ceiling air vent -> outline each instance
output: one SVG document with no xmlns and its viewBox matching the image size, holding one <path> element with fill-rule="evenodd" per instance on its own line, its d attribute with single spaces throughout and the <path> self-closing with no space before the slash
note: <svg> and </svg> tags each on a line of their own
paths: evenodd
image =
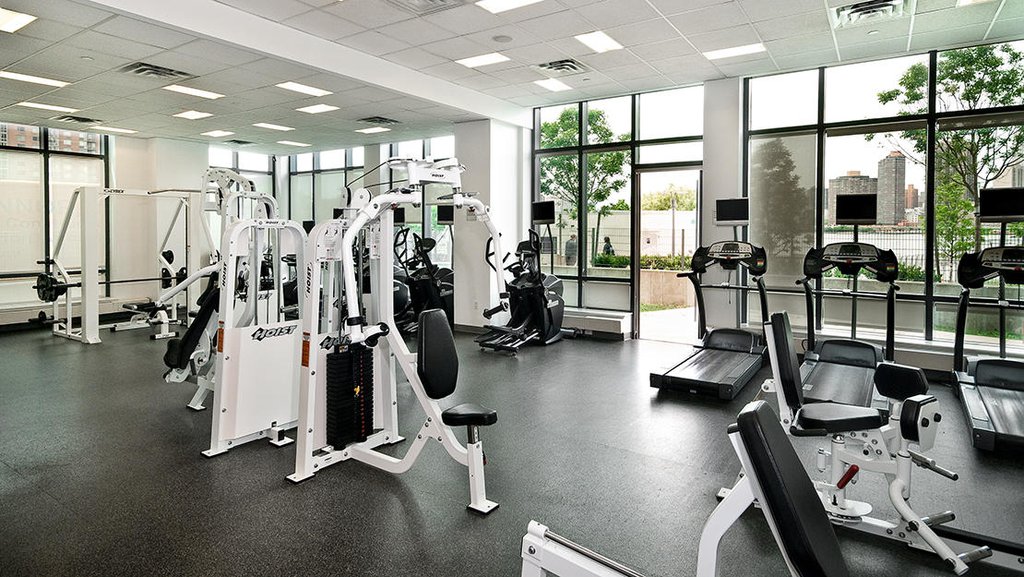
<svg viewBox="0 0 1024 577">
<path fill-rule="evenodd" d="M 169 80 L 177 80 L 193 78 L 193 75 L 180 71 L 156 65 L 140 62 L 137 62 L 121 67 L 120 72 L 131 75 L 150 79 Z"/>
<path fill-rule="evenodd" d="M 392 119 L 380 116 L 372 116 L 364 118 L 358 119 L 358 122 L 360 122 L 378 125 L 395 125 L 400 123 L 399 121 Z"/>
<path fill-rule="evenodd" d="M 898 19 L 910 14 L 906 5 L 909 0 L 867 0 L 835 8 L 832 15 L 834 29 L 842 29 L 867 24 L 877 23 L 883 21 Z"/>
<path fill-rule="evenodd" d="M 86 117 L 67 115 L 60 115 L 49 118 L 49 120 L 57 122 L 72 124 L 99 124 L 103 121 Z"/>
<path fill-rule="evenodd" d="M 573 59 L 564 59 L 535 65 L 530 67 L 550 77 L 563 77 L 589 72 L 592 70 L 586 65 Z"/>
<path fill-rule="evenodd" d="M 256 144 L 255 142 L 242 140 L 238 139 L 231 139 L 229 140 L 223 141 L 227 144 L 238 146 L 242 147 L 249 146 Z"/>
<path fill-rule="evenodd" d="M 466 4 L 466 0 L 386 0 L 391 4 L 406 11 L 419 16 L 423 16 L 436 13 Z"/>
</svg>

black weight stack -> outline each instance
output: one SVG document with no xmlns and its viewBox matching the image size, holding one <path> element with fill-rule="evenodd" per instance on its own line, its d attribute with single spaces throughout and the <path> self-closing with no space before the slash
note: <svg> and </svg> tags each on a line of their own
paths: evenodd
<svg viewBox="0 0 1024 577">
<path fill-rule="evenodd" d="M 344 351 L 329 353 L 326 357 L 326 441 L 337 450 L 351 443 L 364 441 L 373 431 L 373 357 L 371 349 L 360 346 L 354 346 Z"/>
</svg>

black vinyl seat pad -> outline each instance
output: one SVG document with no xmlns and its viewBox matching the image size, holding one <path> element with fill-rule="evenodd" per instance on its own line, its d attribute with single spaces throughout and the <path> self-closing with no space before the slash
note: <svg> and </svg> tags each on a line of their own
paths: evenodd
<svg viewBox="0 0 1024 577">
<path fill-rule="evenodd" d="M 805 364 L 802 369 L 804 388 L 803 393 L 806 403 L 836 403 L 861 407 L 870 407 L 875 396 L 874 374 L 875 369 L 866 367 L 819 361 L 811 365 Z M 809 367 L 805 372 L 804 367 Z"/>
<path fill-rule="evenodd" d="M 796 417 L 796 424 L 803 429 L 819 429 L 831 433 L 836 433 L 880 428 L 885 423 L 885 419 L 879 411 L 870 408 L 830 403 L 814 403 L 803 406 Z"/>
<path fill-rule="evenodd" d="M 497 422 L 497 413 L 496 411 L 474 403 L 464 403 L 452 407 L 442 412 L 442 421 L 445 425 L 452 426 L 488 426 Z"/>
</svg>

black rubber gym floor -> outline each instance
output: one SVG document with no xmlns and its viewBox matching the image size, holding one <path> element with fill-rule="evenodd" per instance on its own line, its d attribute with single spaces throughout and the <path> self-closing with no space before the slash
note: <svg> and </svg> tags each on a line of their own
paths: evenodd
<svg viewBox="0 0 1024 577">
<path fill-rule="evenodd" d="M 757 391 L 753 383 L 733 403 L 697 402 L 648 388 L 649 370 L 679 362 L 684 347 L 652 342 L 567 341 L 545 349 L 526 349 L 516 358 L 478 352 L 470 337 L 460 336 L 461 386 L 449 402 L 475 401 L 499 410 L 499 423 L 483 431 L 489 497 L 502 505 L 487 518 L 467 511 L 468 489 L 465 469 L 450 459 L 440 446 L 429 445 L 412 471 L 396 477 L 355 462 L 337 464 L 296 487 L 283 478 L 293 470 L 294 446 L 278 448 L 257 441 L 210 460 L 199 454 L 209 443 L 210 415 L 185 409 L 194 387 L 161 381 L 163 344 L 138 333 L 104 334 L 102 345 L 82 346 L 37 331 L 0 337 L 0 575 L 139 575 L 416 575 L 447 576 L 518 575 L 520 541 L 531 519 L 652 576 L 683 576 L 695 573 L 697 542 L 703 523 L 716 504 L 715 491 L 733 482 L 738 464 L 724 432 L 731 419 Z M 1000 458 L 971 449 L 960 409 L 948 388 L 933 387 L 946 415 L 933 457 L 962 475 L 957 483 L 917 468 L 912 503 L 921 514 L 955 509 L 958 526 L 1024 542 L 1024 466 L 1019 455 Z M 852 575 L 947 575 L 937 557 L 840 530 L 840 542 Z M 722 575 L 783 575 L 787 572 L 760 512 L 747 512 L 721 547 Z M 408 386 L 400 386 L 403 432 L 413 433 L 421 417 Z M 853 492 L 889 512 L 880 480 L 865 476 Z M 817 441 L 800 441 L 800 452 L 810 461 Z M 978 564 L 972 575 L 1010 575 Z"/>
</svg>

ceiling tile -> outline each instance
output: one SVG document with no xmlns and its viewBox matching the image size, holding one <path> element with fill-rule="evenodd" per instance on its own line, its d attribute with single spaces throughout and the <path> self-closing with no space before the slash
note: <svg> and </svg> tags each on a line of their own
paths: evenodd
<svg viewBox="0 0 1024 577">
<path fill-rule="evenodd" d="M 935 11 L 919 14 L 915 17 L 913 33 L 934 32 L 957 27 L 962 27 L 974 24 L 989 24 L 994 17 L 999 6 L 999 2 L 975 4 L 962 7 Z"/>
<path fill-rule="evenodd" d="M 934 32 L 916 33 L 912 35 L 910 48 L 912 51 L 927 50 L 935 48 L 943 48 L 956 45 L 976 44 L 982 41 L 989 28 L 989 24 L 974 24 L 976 25 L 948 29 Z"/>
<path fill-rule="evenodd" d="M 734 63 L 722 63 L 717 65 L 718 69 L 729 77 L 738 77 L 764 74 L 777 71 L 779 67 L 769 58 L 760 58 L 751 61 Z"/>
<path fill-rule="evenodd" d="M 199 39 L 176 48 L 175 52 L 208 59 L 233 66 L 237 66 L 256 61 L 262 59 L 261 55 L 225 44 L 203 39 Z"/>
<path fill-rule="evenodd" d="M 628 65 L 640 65 L 644 62 L 638 57 L 632 53 L 626 50 L 615 50 L 597 54 L 592 54 L 585 56 L 581 56 L 579 60 L 597 70 L 602 70 L 605 68 L 610 68 Z"/>
<path fill-rule="evenodd" d="M 129 61 L 118 57 L 85 50 L 61 44 L 56 44 L 19 62 L 12 70 L 19 72 L 71 82 L 81 80 L 106 71 L 129 63 Z M 82 57 L 90 59 L 85 61 Z"/>
<path fill-rule="evenodd" d="M 162 51 L 160 48 L 88 30 L 65 41 L 68 45 L 134 60 L 144 59 Z"/>
<path fill-rule="evenodd" d="M 448 59 L 432 54 L 418 47 L 403 50 L 385 55 L 384 58 L 390 61 L 400 65 L 415 69 L 420 69 L 449 61 Z"/>
<path fill-rule="evenodd" d="M 554 13 L 566 8 L 565 4 L 557 0 L 547 0 L 540 2 L 503 12 L 498 15 L 501 19 L 507 22 L 519 22 Z M 473 6 L 479 10 L 486 12 L 486 10 Z"/>
<path fill-rule="evenodd" d="M 696 50 L 686 41 L 681 38 L 678 39 L 652 43 L 631 47 L 630 51 L 639 57 L 647 61 L 654 61 L 672 57 L 682 56 L 696 53 Z"/>
<path fill-rule="evenodd" d="M 446 80 L 453 81 L 477 74 L 473 70 L 453 62 L 446 62 L 438 65 L 427 67 L 421 71 L 426 74 Z"/>
<path fill-rule="evenodd" d="M 252 70 L 267 75 L 278 78 L 278 82 L 290 81 L 317 73 L 314 69 L 291 62 L 278 60 L 271 58 L 264 58 L 264 59 L 242 65 L 243 69 Z"/>
<path fill-rule="evenodd" d="M 83 28 L 54 20 L 40 18 L 18 31 L 18 35 L 44 40 L 51 42 L 58 42 L 84 30 Z"/>
<path fill-rule="evenodd" d="M 432 54 L 446 58 L 450 60 L 455 60 L 489 53 L 487 47 L 476 43 L 461 37 L 457 37 L 426 44 L 420 47 L 424 50 Z"/>
<path fill-rule="evenodd" d="M 28 56 L 46 49 L 51 43 L 45 41 L 14 34 L 0 33 L 0 66 L 6 66 Z"/>
<path fill-rule="evenodd" d="M 39 18 L 52 20 L 80 27 L 90 27 L 114 15 L 106 11 L 67 0 L 4 0 L 3 8 L 30 14 Z M 27 29 L 35 24 L 30 23 L 26 28 Z"/>
<path fill-rule="evenodd" d="M 627 80 L 632 80 L 660 74 L 656 69 L 646 63 L 638 65 L 632 65 L 620 67 L 602 69 L 602 73 L 614 80 L 620 82 Z"/>
<path fill-rule="evenodd" d="M 648 0 L 653 6 L 665 16 L 669 16 L 683 12 L 690 11 L 727 2 L 731 0 Z"/>
<path fill-rule="evenodd" d="M 803 13 L 815 10 L 823 10 L 822 0 L 738 0 L 749 19 L 754 22 Z M 853 3 L 848 0 L 843 0 L 843 3 Z"/>
<path fill-rule="evenodd" d="M 765 42 L 765 44 L 771 54 L 776 57 L 783 55 L 787 55 L 814 52 L 821 52 L 831 50 L 834 52 L 834 41 L 832 35 L 828 33 L 821 33 L 802 36 L 797 36 Z"/>
<path fill-rule="evenodd" d="M 549 62 L 565 58 L 567 55 L 550 44 L 544 43 L 539 43 L 533 45 L 511 49 L 502 52 L 508 57 L 520 63 L 528 65 L 532 65 Z"/>
<path fill-rule="evenodd" d="M 374 30 L 363 32 L 338 40 L 339 43 L 362 52 L 378 56 L 384 54 L 401 50 L 409 47 L 409 45 L 384 35 Z"/>
<path fill-rule="evenodd" d="M 193 36 L 130 18 L 119 16 L 94 26 L 93 30 L 120 38 L 158 47 L 168 49 L 174 48 L 193 40 Z"/>
<path fill-rule="evenodd" d="M 917 0 L 916 7 L 916 14 L 938 10 L 942 10 L 955 7 L 956 5 L 956 0 Z"/>
<path fill-rule="evenodd" d="M 687 37 L 699 50 L 703 52 L 757 43 L 760 39 L 752 26 L 748 24 L 742 25 L 706 33 L 686 35 Z"/>
<path fill-rule="evenodd" d="M 1016 2 L 1010 1 L 1003 4 L 1002 8 L 999 12 L 998 19 L 1001 20 L 1015 18 L 1024 18 L 1024 2 Z M 1023 35 L 1024 33 L 1024 28 L 1021 29 Z"/>
<path fill-rule="evenodd" d="M 575 13 L 584 18 L 599 29 L 609 28 L 614 26 L 650 20 L 660 15 L 645 2 L 638 2 L 634 0 L 604 0 L 597 3 L 589 5 L 584 8 L 576 10 Z"/>
<path fill-rule="evenodd" d="M 867 42 L 876 43 L 889 39 L 907 36 L 910 32 L 911 18 L 903 18 L 896 20 L 836 30 L 835 32 L 836 42 L 841 46 Z"/>
<path fill-rule="evenodd" d="M 827 15 L 821 10 L 795 15 L 755 22 L 754 27 L 765 41 L 780 39 L 800 35 L 805 35 L 815 33 L 831 33 L 830 24 Z"/>
<path fill-rule="evenodd" d="M 840 46 L 840 53 L 841 59 L 845 61 L 852 60 L 857 60 L 875 57 L 890 57 L 901 56 L 905 54 L 908 41 L 907 37 L 884 40 L 879 42 L 855 44 L 847 46 Z"/>
<path fill-rule="evenodd" d="M 384 26 L 377 29 L 379 33 L 391 38 L 404 45 L 417 46 L 454 37 L 455 33 L 420 19 L 412 19 Z"/>
<path fill-rule="evenodd" d="M 673 39 L 683 41 L 676 29 L 663 18 L 656 19 L 620 26 L 616 26 L 605 31 L 610 36 L 621 44 L 627 47 Z"/>
<path fill-rule="evenodd" d="M 265 18 L 278 22 L 311 10 L 310 6 L 296 0 L 216 0 L 216 1 Z"/>
<path fill-rule="evenodd" d="M 462 35 L 495 28 L 508 24 L 505 20 L 485 10 L 473 5 L 466 5 L 425 16 L 422 20 L 450 31 L 454 33 Z"/>
<path fill-rule="evenodd" d="M 566 10 L 521 22 L 520 25 L 528 32 L 543 40 L 551 40 L 586 33 L 593 31 L 593 26 L 579 17 L 578 13 L 570 10 Z"/>
<path fill-rule="evenodd" d="M 513 48 L 531 45 L 540 42 L 539 38 L 525 31 L 522 27 L 512 24 L 507 24 L 498 27 L 463 35 L 465 38 L 495 51 L 503 52 Z M 497 41 L 493 39 L 497 37 L 506 37 L 511 39 L 506 41 Z"/>
<path fill-rule="evenodd" d="M 777 54 L 773 52 L 773 57 L 781 70 L 799 70 L 811 68 L 834 63 L 838 61 L 835 51 L 832 49 L 809 52 L 805 52 L 792 54 Z"/>
<path fill-rule="evenodd" d="M 202 76 L 228 68 L 230 65 L 210 59 L 184 54 L 178 53 L 174 51 L 167 51 L 146 58 L 146 62 L 152 64 L 186 72 L 191 75 L 198 76 Z"/>
<path fill-rule="evenodd" d="M 283 21 L 283 24 L 310 34 L 329 40 L 335 40 L 364 31 L 367 29 L 323 10 L 307 12 Z"/>
<path fill-rule="evenodd" d="M 1011 19 L 999 19 L 993 24 L 988 39 L 1019 39 L 1022 35 L 1021 31 L 1024 30 L 1024 18 L 1015 18 Z"/>
<path fill-rule="evenodd" d="M 333 14 L 341 17 L 365 28 L 371 29 L 414 18 L 412 14 L 394 7 L 387 3 L 380 0 L 346 0 L 342 2 L 337 2 L 324 8 Z M 240 2 L 249 0 L 236 0 Z"/>
<path fill-rule="evenodd" d="M 746 23 L 747 19 L 738 2 L 731 1 L 722 4 L 718 4 L 701 9 L 685 12 L 669 17 L 669 21 L 685 35 L 695 34 L 734 27 L 739 23 Z"/>
</svg>

